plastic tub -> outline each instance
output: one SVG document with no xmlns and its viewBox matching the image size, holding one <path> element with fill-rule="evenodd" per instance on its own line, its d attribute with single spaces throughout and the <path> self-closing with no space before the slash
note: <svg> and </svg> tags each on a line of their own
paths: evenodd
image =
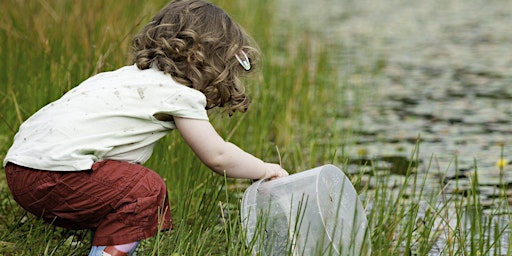
<svg viewBox="0 0 512 256">
<path fill-rule="evenodd" d="M 274 180 L 264 180 L 256 182 L 246 189 L 242 201 L 241 211 L 242 225 L 246 232 L 246 244 L 251 247 L 254 255 L 370 255 L 370 241 L 367 229 L 367 221 L 364 209 L 353 186 L 341 170 L 332 165 L 326 165 Z"/>
</svg>

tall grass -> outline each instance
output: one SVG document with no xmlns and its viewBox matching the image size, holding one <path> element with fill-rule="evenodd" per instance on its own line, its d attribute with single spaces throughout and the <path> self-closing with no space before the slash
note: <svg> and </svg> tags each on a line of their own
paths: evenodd
<svg viewBox="0 0 512 256">
<path fill-rule="evenodd" d="M 256 39 L 263 53 L 262 74 L 247 80 L 247 89 L 254 102 L 248 113 L 229 117 L 217 112 L 212 113 L 212 122 L 222 136 L 265 160 L 279 162 L 292 173 L 327 163 L 342 165 L 346 162 L 342 145 L 347 144 L 347 132 L 336 129 L 335 122 L 344 105 L 338 96 L 343 93 L 341 84 L 348 84 L 330 64 L 329 49 L 313 36 L 302 30 L 276 21 L 274 1 L 217 0 L 213 2 L 225 9 Z M 129 62 L 128 50 L 131 38 L 167 1 L 113 0 L 72 1 L 62 0 L 5 0 L 0 2 L 0 59 L 0 160 L 3 158 L 20 123 L 44 105 L 54 100 L 92 74 L 117 68 Z M 495 254 L 503 244 L 494 238 L 502 236 L 509 227 L 501 228 L 495 225 L 498 214 L 485 219 L 479 211 L 477 187 L 474 182 L 472 197 L 442 199 L 443 185 L 433 189 L 433 196 L 424 196 L 425 181 L 417 178 L 414 168 L 410 165 L 404 188 L 397 193 L 388 189 L 386 177 L 372 177 L 377 185 L 371 188 L 361 175 L 353 175 L 352 180 L 359 192 L 365 195 L 374 255 L 425 255 L 437 246 L 439 239 L 445 240 L 440 249 L 443 255 L 476 255 L 487 252 L 496 255 L 511 255 L 510 248 Z M 175 229 L 143 242 L 139 249 L 139 255 L 251 255 L 250 248 L 246 248 L 239 215 L 240 197 L 250 182 L 225 178 L 214 174 L 201 164 L 177 134 L 173 133 L 158 143 L 147 166 L 159 172 L 167 181 Z M 0 180 L 0 255 L 83 255 L 88 253 L 90 239 L 87 231 L 68 231 L 50 226 L 25 213 L 11 198 L 2 174 Z M 462 227 L 467 221 L 471 224 L 468 229 Z M 415 188 L 412 194 L 405 187 Z M 454 225 L 449 217 L 455 216 Z M 453 216 L 450 210 L 458 209 Z"/>
<path fill-rule="evenodd" d="M 50 1 L 33 1 L 7 0 L 0 3 L 3 13 L 0 19 L 0 58 L 0 89 L 2 110 L 0 114 L 0 158 L 3 158 L 20 123 L 44 105 L 56 99 L 81 81 L 98 72 L 115 69 L 129 62 L 128 50 L 131 38 L 166 1 Z M 307 45 L 313 39 L 301 34 L 299 43 L 282 52 L 282 45 L 272 45 L 277 36 L 274 30 L 272 1 L 226 1 L 213 1 L 233 15 L 256 40 L 263 52 L 262 74 L 247 79 L 247 89 L 254 102 L 247 114 L 228 117 L 216 112 L 212 113 L 212 121 L 221 135 L 250 152 L 268 161 L 282 162 L 289 171 L 301 170 L 331 160 L 335 152 L 325 135 L 333 133 L 328 130 L 332 118 L 324 114 L 326 106 L 317 101 L 329 102 L 335 107 L 333 88 L 327 84 L 329 68 L 325 64 L 326 53 L 314 53 Z M 214 174 L 201 164 L 177 134 L 171 134 L 158 144 L 151 159 L 146 165 L 162 174 L 168 184 L 175 229 L 143 242 L 139 250 L 141 255 L 231 255 L 250 254 L 241 235 L 238 210 L 240 195 L 249 182 L 222 178 Z M 90 241 L 86 231 L 67 231 L 44 224 L 26 213 L 16 205 L 10 196 L 2 174 L 0 181 L 1 206 L 0 215 L 0 254 L 25 255 L 82 255 L 87 253 Z M 280 35 L 282 41 L 287 35 Z"/>
</svg>

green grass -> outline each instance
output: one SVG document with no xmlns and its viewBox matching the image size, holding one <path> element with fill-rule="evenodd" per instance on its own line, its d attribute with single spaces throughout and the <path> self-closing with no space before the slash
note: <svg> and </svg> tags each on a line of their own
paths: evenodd
<svg viewBox="0 0 512 256">
<path fill-rule="evenodd" d="M 212 121 L 221 135 L 250 152 L 268 161 L 280 162 L 292 173 L 329 163 L 341 166 L 347 161 L 343 150 L 350 145 L 352 132 L 335 128 L 336 119 L 344 115 L 344 103 L 339 96 L 350 82 L 330 64 L 328 47 L 312 33 L 275 21 L 273 1 L 218 0 L 214 2 L 226 10 L 247 29 L 259 44 L 263 52 L 262 73 L 247 80 L 247 89 L 254 102 L 247 114 L 228 117 L 216 112 L 212 114 Z M 56 99 L 81 81 L 98 72 L 115 69 L 129 62 L 128 50 L 131 38 L 166 1 L 111 0 L 75 1 L 28 1 L 6 0 L 1 2 L 0 31 L 0 106 L 0 160 L 4 156 L 20 123 L 44 105 Z M 440 183 L 429 196 L 424 193 L 425 181 L 416 176 L 415 167 L 410 165 L 403 189 L 391 191 L 386 184 L 386 177 L 371 177 L 377 185 L 371 188 L 361 175 L 353 175 L 351 179 L 359 192 L 365 195 L 371 236 L 373 255 L 426 255 L 440 237 L 448 238 L 441 248 L 443 255 L 483 255 L 503 245 L 487 236 L 501 236 L 505 230 L 494 225 L 498 217 L 510 218 L 510 214 L 495 214 L 485 218 L 480 212 L 478 188 L 474 181 L 471 196 L 447 198 L 439 203 L 444 187 Z M 177 133 L 173 133 L 159 142 L 147 166 L 157 171 L 165 178 L 168 185 L 175 229 L 143 242 L 139 249 L 139 255 L 250 255 L 250 249 L 246 247 L 239 216 L 240 198 L 249 181 L 228 179 L 214 174 L 201 164 Z M 84 231 L 68 231 L 45 224 L 23 211 L 11 198 L 2 174 L 0 180 L 0 255 L 86 255 L 90 245 L 89 235 Z M 493 255 L 512 255 L 509 249 Z M 453 216 L 456 225 L 446 225 Z M 362 77 L 372 75 L 370 69 L 369 73 L 361 73 Z M 358 119 L 357 111 L 349 117 Z M 380 66 L 380 61 L 369 66 Z M 457 209 L 452 215 L 450 209 Z M 469 212 L 469 219 L 464 217 Z"/>
</svg>

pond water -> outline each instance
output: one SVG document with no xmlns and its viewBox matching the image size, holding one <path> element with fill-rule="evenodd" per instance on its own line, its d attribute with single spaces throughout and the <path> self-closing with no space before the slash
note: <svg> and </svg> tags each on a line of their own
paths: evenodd
<svg viewBox="0 0 512 256">
<path fill-rule="evenodd" d="M 442 182 L 446 185 L 445 192 L 449 194 L 460 194 L 471 189 L 470 178 L 477 174 L 482 200 L 490 199 L 483 207 L 489 212 L 497 212 L 496 207 L 501 207 L 503 211 L 510 212 L 509 205 L 494 206 L 492 199 L 502 193 L 506 193 L 512 198 L 512 166 L 508 163 L 512 158 L 512 33 L 510 26 L 512 22 L 512 1 L 506 0 L 483 1 L 479 0 L 388 0 L 384 1 L 360 0 L 323 0 L 315 1 L 293 0 L 279 0 L 279 10 L 283 22 L 289 22 L 309 31 L 323 40 L 328 40 L 333 64 L 338 66 L 344 94 L 340 95 L 340 111 L 336 126 L 340 131 L 353 130 L 356 134 L 351 138 L 354 145 L 347 154 L 357 162 L 371 160 L 376 169 L 392 169 L 392 180 L 399 183 L 403 180 L 404 172 L 410 161 L 414 161 L 415 168 L 429 182 Z M 347 170 L 357 172 L 362 168 L 354 163 Z M 508 219 L 498 221 L 498 225 L 508 225 Z M 496 188 L 503 186 L 510 188 L 505 192 Z M 508 233 L 502 237 L 506 244 Z M 431 255 L 438 255 L 434 247 Z"/>
</svg>

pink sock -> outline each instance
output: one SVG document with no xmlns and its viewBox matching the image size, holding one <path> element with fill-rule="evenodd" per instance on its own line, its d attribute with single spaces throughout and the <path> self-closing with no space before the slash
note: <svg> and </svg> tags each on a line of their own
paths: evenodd
<svg viewBox="0 0 512 256">
<path fill-rule="evenodd" d="M 122 252 L 129 252 L 135 248 L 138 244 L 138 242 L 134 242 L 126 244 L 118 245 L 113 246 L 118 250 Z"/>
</svg>

